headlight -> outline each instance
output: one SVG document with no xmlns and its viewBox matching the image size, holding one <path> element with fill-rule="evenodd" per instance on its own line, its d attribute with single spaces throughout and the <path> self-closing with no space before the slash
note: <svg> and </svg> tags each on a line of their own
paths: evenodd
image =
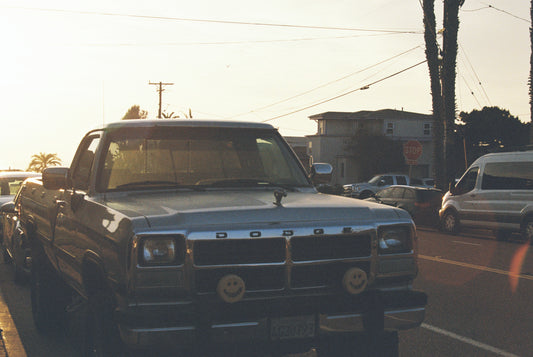
<svg viewBox="0 0 533 357">
<path fill-rule="evenodd" d="M 145 237 L 141 239 L 139 253 L 139 263 L 143 266 L 175 265 L 182 264 L 183 260 L 184 250 L 183 241 L 175 237 L 157 236 L 152 237 Z"/>
<path fill-rule="evenodd" d="M 408 227 L 402 226 L 400 227 L 383 227 L 378 230 L 379 248 L 378 250 L 379 254 L 386 254 L 407 253 L 411 252 L 412 248 L 412 244 L 411 229 Z"/>
</svg>

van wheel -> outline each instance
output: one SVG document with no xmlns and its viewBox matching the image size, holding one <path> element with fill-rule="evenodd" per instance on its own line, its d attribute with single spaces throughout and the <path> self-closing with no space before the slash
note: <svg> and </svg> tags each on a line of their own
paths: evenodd
<svg viewBox="0 0 533 357">
<path fill-rule="evenodd" d="M 533 245 L 533 216 L 528 216 L 524 221 L 522 225 L 521 230 L 522 237 L 525 241 L 529 241 L 529 243 Z"/>
<path fill-rule="evenodd" d="M 511 231 L 503 230 L 496 230 L 495 233 L 497 242 L 498 241 L 507 241 L 510 237 L 512 233 Z"/>
<path fill-rule="evenodd" d="M 447 210 L 449 211 L 446 211 L 442 219 L 441 226 L 442 230 L 447 233 L 454 234 L 458 234 L 459 230 L 459 220 L 458 216 L 456 212 L 452 210 Z"/>
</svg>

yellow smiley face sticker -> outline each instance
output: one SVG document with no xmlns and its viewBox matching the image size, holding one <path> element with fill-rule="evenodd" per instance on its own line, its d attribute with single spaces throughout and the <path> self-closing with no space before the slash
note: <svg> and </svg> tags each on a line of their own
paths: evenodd
<svg viewBox="0 0 533 357">
<path fill-rule="evenodd" d="M 356 295 L 362 292 L 366 288 L 368 281 L 367 275 L 365 271 L 359 268 L 354 267 L 347 270 L 343 277 L 343 286 L 347 292 L 353 295 Z"/>
<path fill-rule="evenodd" d="M 245 292 L 245 284 L 243 279 L 237 275 L 233 274 L 228 274 L 230 275 L 226 275 L 219 280 L 217 287 L 217 292 L 220 298 L 224 301 L 228 303 L 233 303 L 237 302 L 241 300 Z"/>
</svg>

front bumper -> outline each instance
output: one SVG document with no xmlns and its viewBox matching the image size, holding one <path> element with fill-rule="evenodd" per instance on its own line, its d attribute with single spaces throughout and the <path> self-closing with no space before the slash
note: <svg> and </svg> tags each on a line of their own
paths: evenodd
<svg viewBox="0 0 533 357">
<path fill-rule="evenodd" d="M 154 305 L 131 308 L 127 311 L 117 312 L 117 317 L 122 338 L 127 345 L 139 347 L 160 346 L 180 346 L 201 343 L 248 343 L 252 342 L 265 343 L 273 342 L 271 335 L 271 320 L 279 317 L 298 316 L 314 316 L 316 327 L 313 337 L 317 339 L 322 335 L 328 334 L 386 330 L 390 331 L 409 329 L 419 326 L 424 320 L 427 295 L 423 292 L 407 290 L 386 292 L 368 291 L 356 296 L 333 297 L 329 296 L 295 297 L 240 302 L 233 304 L 214 302 L 183 303 L 170 305 Z"/>
</svg>

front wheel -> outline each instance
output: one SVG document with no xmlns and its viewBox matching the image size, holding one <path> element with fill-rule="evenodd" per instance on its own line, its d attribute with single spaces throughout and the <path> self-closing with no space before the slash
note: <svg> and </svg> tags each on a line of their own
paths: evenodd
<svg viewBox="0 0 533 357">
<path fill-rule="evenodd" d="M 119 331 L 114 319 L 114 312 L 115 306 L 111 294 L 102 290 L 94 293 L 89 297 L 88 304 L 88 312 L 86 318 L 86 331 L 85 342 L 83 346 L 83 357 L 114 357 L 125 356 L 125 349 L 121 340 Z"/>
<path fill-rule="evenodd" d="M 443 231 L 452 234 L 457 234 L 459 231 L 459 220 L 458 216 L 456 212 L 452 210 L 449 210 L 444 213 L 443 219 L 442 217 L 441 227 Z"/>
<path fill-rule="evenodd" d="M 524 221 L 521 228 L 521 234 L 523 239 L 533 245 L 533 216 L 528 216 Z"/>
</svg>

